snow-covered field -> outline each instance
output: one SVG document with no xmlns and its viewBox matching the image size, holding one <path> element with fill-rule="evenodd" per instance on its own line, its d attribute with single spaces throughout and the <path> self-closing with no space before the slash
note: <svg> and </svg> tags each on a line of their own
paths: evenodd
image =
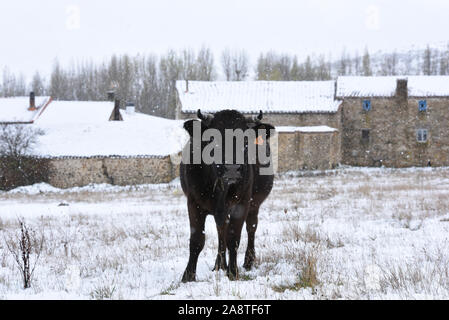
<svg viewBox="0 0 449 320">
<path fill-rule="evenodd" d="M 0 298 L 7 299 L 260 299 L 384 299 L 449 298 L 449 168 L 393 169 L 342 168 L 324 173 L 289 173 L 277 177 L 274 190 L 260 212 L 256 243 L 257 258 L 254 270 L 246 271 L 240 267 L 240 281 L 229 281 L 223 272 L 211 272 L 216 257 L 217 239 L 213 217 L 208 217 L 206 225 L 206 245 L 198 261 L 197 282 L 183 284 L 180 280 L 188 259 L 189 226 L 185 200 L 177 180 L 167 185 L 149 185 L 130 187 L 100 185 L 64 190 L 42 185 L 20 188 L 0 195 Z M 36 268 L 31 289 L 24 290 L 14 260 L 4 243 L 18 229 L 17 218 L 22 216 L 27 224 L 45 235 L 44 248 Z M 246 247 L 246 234 L 244 230 L 238 261 L 241 267 Z"/>
</svg>

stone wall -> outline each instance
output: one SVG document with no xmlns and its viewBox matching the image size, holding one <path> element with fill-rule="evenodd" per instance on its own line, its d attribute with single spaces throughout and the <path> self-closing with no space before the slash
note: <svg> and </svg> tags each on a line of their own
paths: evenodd
<svg viewBox="0 0 449 320">
<path fill-rule="evenodd" d="M 80 187 L 93 183 L 97 184 L 104 183 L 115 185 L 129 185 L 163 183 L 167 183 L 179 176 L 179 165 L 173 164 L 169 156 L 165 157 L 131 157 L 127 158 L 111 157 L 73 158 L 73 157 L 49 159 L 49 171 L 48 182 L 55 187 L 62 188 Z M 314 170 L 326 170 L 334 167 L 340 162 L 339 133 L 335 132 L 306 133 L 302 132 L 280 132 L 278 136 L 278 172 L 307 169 Z"/>
<path fill-rule="evenodd" d="M 278 133 L 278 172 L 282 172 L 294 170 L 324 170 L 331 169 L 337 166 L 341 161 L 339 132 L 300 132 L 284 132 Z"/>
<path fill-rule="evenodd" d="M 79 158 L 60 158 L 50 159 L 49 182 L 53 186 L 61 188 L 68 188 L 78 186 L 84 186 L 93 183 L 105 183 L 117 185 L 130 185 L 156 183 L 167 183 L 174 179 L 178 174 L 178 167 L 172 164 L 169 156 L 161 158 L 152 157 L 117 158 L 109 157 Z"/>
<path fill-rule="evenodd" d="M 299 144 L 300 150 L 299 165 L 299 169 L 308 170 L 325 170 L 335 168 L 340 162 L 339 133 L 337 132 L 325 132 L 321 133 L 299 133 Z"/>
<path fill-rule="evenodd" d="M 299 157 L 299 140 L 297 136 L 297 132 L 283 132 L 278 134 L 278 172 L 283 172 L 295 170 L 298 170 L 299 166 L 298 155 Z"/>
<path fill-rule="evenodd" d="M 318 126 L 325 125 L 334 128 L 340 128 L 340 120 L 341 118 L 339 112 L 335 113 L 293 113 L 285 114 L 281 113 L 277 114 L 273 113 L 268 113 L 264 114 L 263 122 L 269 123 L 275 126 Z"/>
<path fill-rule="evenodd" d="M 426 166 L 429 162 L 436 166 L 449 165 L 449 112 L 449 98 L 412 98 L 400 99 L 394 97 L 390 98 L 371 98 L 371 111 L 364 111 L 362 107 L 363 98 L 346 98 L 342 105 L 342 162 L 349 165 L 366 166 L 378 166 L 383 165 L 393 167 Z M 428 141 L 424 143 L 417 141 L 416 132 L 420 128 L 428 130 Z M 423 99 L 427 100 L 427 111 L 418 111 L 418 102 Z M 369 130 L 369 138 L 362 138 L 362 129 Z"/>
<path fill-rule="evenodd" d="M 339 112 L 335 113 L 264 113 L 263 122 L 269 123 L 275 126 L 313 126 L 326 125 L 335 128 L 340 128 L 340 120 L 341 118 Z M 196 114 L 192 113 L 178 113 L 178 119 L 189 119 L 196 118 Z M 255 116 L 258 114 L 245 114 L 246 117 Z"/>
</svg>

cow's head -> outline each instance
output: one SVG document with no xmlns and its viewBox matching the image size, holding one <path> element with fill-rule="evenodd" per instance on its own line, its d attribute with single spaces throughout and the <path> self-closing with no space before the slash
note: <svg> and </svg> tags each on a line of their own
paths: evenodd
<svg viewBox="0 0 449 320">
<path fill-rule="evenodd" d="M 202 159 L 202 164 L 211 165 L 212 170 L 214 175 L 226 184 L 235 184 L 246 177 L 248 169 L 247 165 L 255 162 L 250 160 L 257 156 L 257 149 L 263 145 L 267 145 L 271 132 L 274 128 L 272 125 L 262 122 L 263 116 L 262 110 L 256 117 L 246 117 L 238 111 L 232 110 L 224 110 L 213 114 L 203 114 L 199 109 L 197 115 L 199 120 L 189 120 L 184 123 L 184 127 L 192 139 L 202 139 L 196 144 L 201 146 L 202 155 L 211 156 L 209 159 Z"/>
</svg>

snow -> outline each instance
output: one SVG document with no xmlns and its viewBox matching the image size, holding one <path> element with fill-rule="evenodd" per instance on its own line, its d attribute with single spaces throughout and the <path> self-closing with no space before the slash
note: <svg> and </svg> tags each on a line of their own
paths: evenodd
<svg viewBox="0 0 449 320">
<path fill-rule="evenodd" d="M 415 97 L 421 97 L 444 96 L 449 96 L 449 76 L 409 76 L 408 79 L 409 95 Z"/>
<path fill-rule="evenodd" d="M 43 130 L 45 134 L 39 138 L 39 142 L 33 153 L 44 157 L 82 157 L 105 156 L 165 156 L 180 152 L 189 137 L 182 127 L 182 121 L 174 120 L 151 116 L 140 113 L 130 114 L 120 110 L 124 121 L 109 121 L 113 108 L 113 104 L 109 102 L 79 102 L 53 101 L 37 121 L 35 125 Z"/>
<path fill-rule="evenodd" d="M 21 186 L 9 191 L 12 194 L 18 193 L 22 193 L 30 195 L 42 194 L 45 193 L 54 192 L 58 192 L 60 189 L 54 187 L 46 183 L 38 183 L 33 185 L 27 186 Z"/>
<path fill-rule="evenodd" d="M 344 77 L 338 77 L 337 82 L 337 87 L 336 96 L 341 98 L 354 97 L 372 97 L 370 96 L 389 97 L 395 95 L 397 77 L 388 76 L 384 77 L 369 77 L 347 76 Z"/>
<path fill-rule="evenodd" d="M 320 133 L 320 132 L 324 133 L 331 132 L 335 132 L 339 130 L 328 126 L 304 126 L 300 127 L 290 126 L 277 126 L 276 129 L 277 132 L 293 132 L 314 133 Z"/>
<path fill-rule="evenodd" d="M 337 90 L 336 94 L 337 98 L 360 97 L 391 97 L 395 95 L 397 80 L 400 79 L 408 79 L 408 93 L 410 97 L 421 97 L 444 96 L 449 96 L 449 76 L 375 76 L 371 77 L 349 76 L 342 76 L 337 78 Z"/>
<path fill-rule="evenodd" d="M 336 170 L 308 172 L 289 172 L 276 177 L 273 191 L 261 208 L 256 236 L 256 266 L 249 272 L 242 268 L 247 241 L 245 226 L 238 254 L 240 281 L 230 281 L 223 272 L 212 272 L 217 252 L 217 238 L 214 220 L 209 216 L 205 223 L 206 244 L 198 259 L 197 282 L 183 284 L 180 280 L 188 259 L 189 229 L 186 199 L 180 188 L 179 179 L 164 185 L 120 186 L 97 185 L 61 190 L 43 184 L 0 193 L 0 239 L 6 239 L 18 228 L 17 217 L 23 217 L 28 225 L 45 235 L 45 247 L 36 269 L 31 289 L 24 290 L 13 258 L 0 241 L 0 299 L 301 299 L 449 299 L 449 237 L 449 168 L 418 168 L 400 169 L 344 167 Z M 312 288 L 299 280 L 307 274 L 307 265 L 313 266 L 317 279 Z M 57 206 L 64 201 L 68 206 Z"/>
<path fill-rule="evenodd" d="M 91 184 L 81 187 L 74 187 L 65 189 L 54 187 L 47 183 L 37 183 L 32 185 L 26 186 L 18 187 L 7 192 L 9 194 L 22 194 L 27 195 L 50 194 L 48 193 L 57 194 L 65 194 L 86 192 L 95 193 L 100 193 L 104 192 L 111 193 L 127 192 L 132 191 L 149 191 L 157 189 L 161 189 L 177 187 L 179 183 L 179 178 L 175 178 L 172 182 L 167 183 L 155 184 L 131 185 L 126 186 L 122 186 L 106 184 Z"/>
<path fill-rule="evenodd" d="M 186 92 L 186 81 L 177 81 L 176 85 L 183 112 L 195 112 L 199 109 L 205 112 L 216 112 L 225 109 L 235 109 L 244 113 L 256 113 L 260 110 L 267 113 L 294 113 L 317 112 L 336 112 L 341 102 L 334 99 L 335 81 L 188 81 L 188 92 Z"/>
<path fill-rule="evenodd" d="M 114 106 L 112 102 L 77 101 L 52 101 L 36 122 L 43 125 L 48 124 L 52 125 L 57 124 L 67 125 L 74 124 L 92 124 L 103 123 L 109 120 Z"/>
<path fill-rule="evenodd" d="M 34 121 L 41 111 L 42 109 L 49 100 L 49 97 L 43 96 L 35 96 L 35 102 L 37 110 L 33 111 L 29 111 L 30 102 L 29 97 L 0 98 L 0 122 L 30 122 Z"/>
</svg>

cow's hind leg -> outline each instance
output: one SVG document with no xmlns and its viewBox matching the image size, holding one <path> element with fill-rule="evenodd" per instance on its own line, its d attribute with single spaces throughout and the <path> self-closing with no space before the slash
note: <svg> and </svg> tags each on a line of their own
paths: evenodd
<svg viewBox="0 0 449 320">
<path fill-rule="evenodd" d="M 254 246 L 255 238 L 255 233 L 257 229 L 258 221 L 258 215 L 259 207 L 255 207 L 251 206 L 246 221 L 246 228 L 248 236 L 248 241 L 246 253 L 243 267 L 247 270 L 249 270 L 252 268 L 255 258 L 255 244 Z"/>
<path fill-rule="evenodd" d="M 205 240 L 205 236 L 204 231 L 205 221 L 207 214 L 201 211 L 198 205 L 192 200 L 188 198 L 188 207 L 190 226 L 190 251 L 189 260 L 186 268 L 182 278 L 182 282 L 195 281 L 198 257 L 204 246 Z"/>
<path fill-rule="evenodd" d="M 240 205 L 236 205 L 233 209 L 230 215 L 230 221 L 228 229 L 227 234 L 226 240 L 229 253 L 229 262 L 227 276 L 232 280 L 238 279 L 237 252 L 240 242 L 242 228 L 248 212 L 246 208 Z"/>
</svg>

